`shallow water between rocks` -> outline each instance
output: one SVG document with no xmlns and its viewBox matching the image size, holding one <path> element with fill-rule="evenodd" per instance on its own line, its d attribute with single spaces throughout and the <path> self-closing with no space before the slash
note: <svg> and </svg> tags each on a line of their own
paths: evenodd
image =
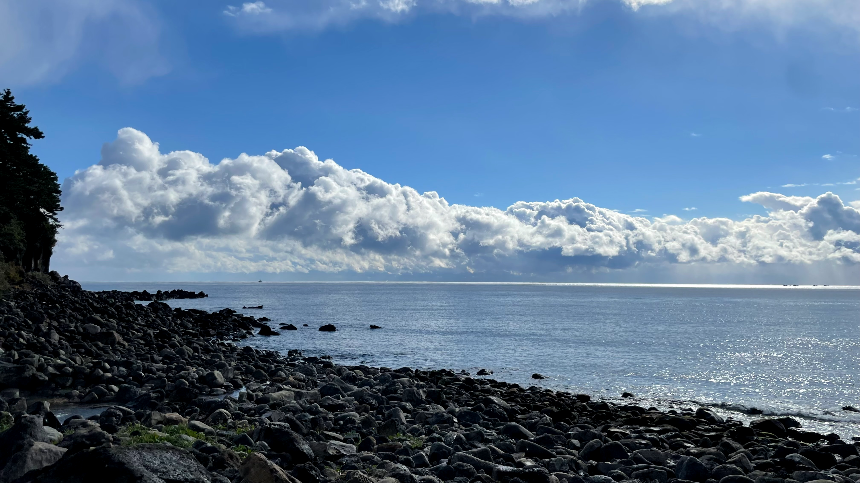
<svg viewBox="0 0 860 483">
<path fill-rule="evenodd" d="M 767 413 L 800 417 L 804 428 L 851 437 L 860 436 L 860 413 L 843 410 L 844 406 L 860 407 L 860 287 L 707 286 L 551 284 L 372 283 L 171 283 L 83 283 L 87 290 L 165 290 L 177 288 L 208 293 L 209 298 L 167 301 L 175 307 L 217 310 L 228 307 L 250 316 L 269 317 L 276 332 L 281 323 L 292 323 L 299 328 L 273 337 L 256 336 L 244 342 L 258 348 L 285 351 L 298 348 L 306 355 L 330 355 L 336 363 L 395 367 L 442 368 L 467 371 L 474 375 L 481 368 L 492 372 L 495 379 L 616 399 L 625 391 L 635 394 L 635 404 L 665 409 L 709 405 L 724 415 L 749 421 L 746 409 L 754 407 Z M 318 332 L 323 324 L 335 324 L 337 332 Z M 547 378 L 534 381 L 531 374 L 539 373 Z M 241 309 L 261 304 L 264 309 Z M 372 331 L 370 324 L 383 327 Z"/>
</svg>

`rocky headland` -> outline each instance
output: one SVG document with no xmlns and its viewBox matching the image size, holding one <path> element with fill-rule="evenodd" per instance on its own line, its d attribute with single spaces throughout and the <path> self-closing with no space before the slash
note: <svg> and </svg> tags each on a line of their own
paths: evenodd
<svg viewBox="0 0 860 483">
<path fill-rule="evenodd" d="M 36 279 L 8 293 L 0 306 L 0 482 L 85 482 L 404 483 L 471 482 L 580 483 L 646 482 L 669 483 L 852 483 L 860 481 L 858 443 L 842 441 L 838 435 L 807 432 L 792 418 L 762 418 L 747 425 L 723 418 L 706 408 L 664 412 L 634 404 L 615 404 L 582 395 L 521 386 L 452 372 L 336 365 L 330 359 L 260 351 L 236 342 L 260 332 L 277 334 L 263 320 L 240 315 L 229 309 L 213 312 L 173 309 L 156 298 L 148 304 L 135 303 L 144 293 L 82 291 L 77 283 L 53 273 L 52 280 Z M 68 404 L 105 406 L 98 416 L 57 419 L 57 408 Z"/>
</svg>

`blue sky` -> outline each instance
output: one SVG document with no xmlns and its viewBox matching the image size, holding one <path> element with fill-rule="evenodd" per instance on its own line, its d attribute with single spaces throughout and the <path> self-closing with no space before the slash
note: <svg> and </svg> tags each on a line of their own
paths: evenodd
<svg viewBox="0 0 860 483">
<path fill-rule="evenodd" d="M 768 206 L 741 201 L 740 197 L 759 191 L 814 198 L 830 191 L 849 207 L 860 195 L 856 182 L 860 176 L 860 32 L 860 5 L 842 0 L 820 2 L 811 15 L 806 2 L 758 0 L 652 1 L 593 0 L 588 2 L 541 0 L 528 5 L 441 0 L 382 2 L 348 10 L 341 0 L 265 2 L 142 2 L 111 0 L 60 3 L 43 0 L 25 3 L 0 2 L 21 28 L 6 28 L 0 53 L 0 80 L 27 106 L 47 137 L 32 148 L 63 179 L 100 162 L 102 144 L 115 141 L 119 128 L 132 127 L 159 144 L 161 153 L 184 149 L 204 155 L 214 165 L 224 158 L 304 146 L 348 169 L 357 168 L 385 182 L 437 193 L 452 204 L 505 209 L 517 202 L 580 199 L 596 206 L 642 217 L 723 218 L 739 221 L 773 211 Z"/>
</svg>

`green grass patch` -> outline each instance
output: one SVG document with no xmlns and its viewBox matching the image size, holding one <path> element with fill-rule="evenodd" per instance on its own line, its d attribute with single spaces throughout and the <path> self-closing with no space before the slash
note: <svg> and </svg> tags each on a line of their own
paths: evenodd
<svg viewBox="0 0 860 483">
<path fill-rule="evenodd" d="M 237 445 L 231 448 L 240 458 L 244 460 L 248 455 L 255 451 L 252 448 L 245 445 Z"/>
<path fill-rule="evenodd" d="M 406 434 L 398 433 L 391 438 L 392 441 L 396 441 L 400 442 L 409 446 L 413 449 L 418 449 L 422 448 L 424 444 L 424 440 L 422 438 Z"/>
<path fill-rule="evenodd" d="M 183 448 L 187 448 L 191 446 L 192 442 L 181 436 L 187 436 L 195 439 L 206 440 L 205 436 L 182 425 L 168 426 L 160 433 L 144 426 L 139 424 L 134 424 L 126 427 L 119 432 L 119 436 L 124 438 L 126 445 L 132 446 L 140 444 L 169 444 L 176 447 Z"/>
</svg>

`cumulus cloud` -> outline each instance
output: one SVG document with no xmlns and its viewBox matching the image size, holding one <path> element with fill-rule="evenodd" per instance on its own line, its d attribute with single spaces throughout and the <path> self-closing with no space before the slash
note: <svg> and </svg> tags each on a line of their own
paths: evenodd
<svg viewBox="0 0 860 483">
<path fill-rule="evenodd" d="M 522 17 L 545 17 L 580 11 L 588 4 L 589 0 L 270 0 L 264 4 L 260 1 L 231 6 L 224 12 L 236 19 L 240 26 L 249 30 L 267 32 L 285 30 L 315 30 L 363 19 L 374 19 L 391 22 L 420 13 L 450 13 L 474 16 L 499 15 Z M 689 13 L 704 21 L 731 27 L 748 20 L 768 22 L 780 28 L 806 23 L 848 28 L 856 33 L 860 24 L 860 7 L 855 0 L 824 0 L 816 2 L 805 0 L 614 0 L 624 5 L 632 11 L 659 14 Z M 268 15 L 258 15 L 264 7 Z"/>
<path fill-rule="evenodd" d="M 0 78 L 12 84 L 27 84 L 55 81 L 82 62 L 95 62 L 101 64 L 123 82 L 134 83 L 169 72 L 169 65 L 158 49 L 160 33 L 158 22 L 149 6 L 135 0 L 27 0 L 27 1 L 0 1 Z"/>
<path fill-rule="evenodd" d="M 63 184 L 64 226 L 56 252 L 57 263 L 67 269 L 108 267 L 133 272 L 340 272 L 414 274 L 428 273 L 547 274 L 584 270 L 613 270 L 653 264 L 801 264 L 827 260 L 842 263 L 860 262 L 860 213 L 829 192 L 816 198 L 761 192 L 740 199 L 764 206 L 771 214 L 738 221 L 721 218 L 695 218 L 687 222 L 671 214 L 650 220 L 599 207 L 576 198 L 543 202 L 517 202 L 506 209 L 450 204 L 435 192 L 420 193 L 409 187 L 386 182 L 360 170 L 349 170 L 302 147 L 258 155 L 243 155 L 214 164 L 198 153 L 182 151 L 164 153 L 142 132 L 127 128 L 120 130 L 116 140 L 103 146 L 101 161 L 67 179 Z"/>
</svg>

